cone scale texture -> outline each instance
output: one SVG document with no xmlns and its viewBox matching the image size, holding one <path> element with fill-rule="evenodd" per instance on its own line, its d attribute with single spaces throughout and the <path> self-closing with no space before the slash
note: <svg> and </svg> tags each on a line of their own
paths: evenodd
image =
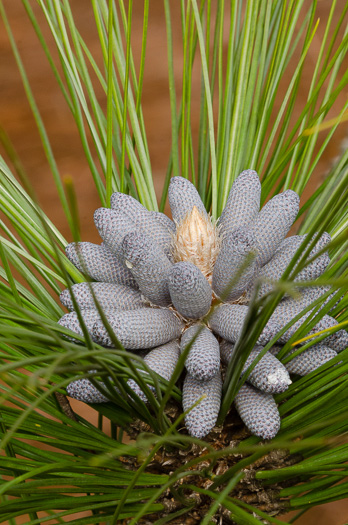
<svg viewBox="0 0 348 525">
<path fill-rule="evenodd" d="M 284 392 L 288 388 L 291 383 L 290 377 L 287 369 L 271 352 L 266 352 L 264 355 L 254 367 L 249 374 L 246 381 L 261 391 L 272 394 Z M 221 358 L 227 365 L 233 355 L 234 345 L 225 341 L 220 346 Z M 244 365 L 242 372 L 243 374 L 249 367 L 263 350 L 263 346 L 256 346 L 250 353 Z"/>
<path fill-rule="evenodd" d="M 182 401 L 183 405 L 183 409 L 185 412 L 189 409 L 202 398 L 200 402 L 185 416 L 185 421 L 186 427 L 191 436 L 198 438 L 203 438 L 214 428 L 220 408 L 221 400 L 222 382 L 220 372 L 219 372 L 209 380 L 205 381 L 199 381 L 187 373 L 184 381 L 182 393 L 183 397 Z"/>
<path fill-rule="evenodd" d="M 230 236 L 235 229 L 241 229 L 248 228 L 256 218 L 260 208 L 261 185 L 258 175 L 254 170 L 249 169 L 242 172 L 237 178 L 233 184 L 231 189 L 224 209 L 219 220 L 219 225 L 222 236 L 226 239 Z"/>
<path fill-rule="evenodd" d="M 168 306 L 171 302 L 168 286 L 168 273 L 171 268 L 172 264 L 158 245 L 151 241 L 149 237 L 142 233 L 133 231 L 124 237 L 121 248 L 124 261 L 126 265 L 130 270 L 142 293 L 149 301 L 156 305 L 163 306 Z"/>
<path fill-rule="evenodd" d="M 226 301 L 232 301 L 238 299 L 243 293 L 253 279 L 256 269 L 256 261 L 251 259 L 249 264 L 243 269 L 243 265 L 247 264 L 247 257 L 255 255 L 253 251 L 253 238 L 248 231 L 241 229 L 237 229 L 232 232 L 230 236 L 222 240 L 221 248 L 214 267 L 212 282 L 212 287 L 216 295 Z"/>
<path fill-rule="evenodd" d="M 79 308 L 84 309 L 96 308 L 96 300 L 102 309 L 134 309 L 144 307 L 146 303 L 140 292 L 124 285 L 98 282 L 92 283 L 79 283 L 72 286 L 72 293 Z M 75 310 L 70 290 L 66 289 L 60 295 L 60 302 L 70 310 Z"/>
<path fill-rule="evenodd" d="M 205 216 L 207 215 L 204 205 L 195 186 L 186 179 L 182 177 L 173 177 L 169 185 L 168 192 L 168 198 L 174 222 L 178 224 L 183 221 L 187 214 L 191 212 L 194 206 Z"/>
<path fill-rule="evenodd" d="M 186 318 L 193 319 L 198 319 L 205 316 L 210 309 L 212 298 L 212 291 L 208 282 L 200 270 L 192 263 L 182 261 L 175 264 L 169 269 L 168 276 L 168 287 L 172 303 L 179 313 Z"/>
<path fill-rule="evenodd" d="M 94 222 L 101 238 L 108 249 L 122 261 L 123 261 L 123 255 L 121 247 L 123 239 L 127 233 L 130 233 L 136 230 L 136 226 L 129 218 L 125 212 L 104 208 L 98 208 L 94 214 Z"/>
<path fill-rule="evenodd" d="M 57 322 L 62 326 L 83 337 L 83 330 L 76 312 L 71 312 L 65 315 Z M 80 313 L 82 318 L 85 326 L 88 332 L 91 336 L 92 340 L 96 341 L 93 332 L 93 328 L 96 321 L 100 319 L 100 315 L 97 309 L 96 308 L 92 309 L 81 310 Z M 73 341 L 78 341 L 70 336 L 69 339 Z M 106 310 L 105 313 L 108 311 L 110 310 Z"/>
<path fill-rule="evenodd" d="M 174 340 L 162 346 L 153 349 L 144 357 L 144 361 L 149 368 L 168 381 L 170 380 L 174 371 L 180 355 L 179 344 L 178 340 Z M 129 385 L 140 398 L 147 403 L 147 399 L 144 393 L 136 382 L 132 379 L 128 381 Z M 153 391 L 155 390 L 153 386 L 149 386 Z"/>
<path fill-rule="evenodd" d="M 299 210 L 299 197 L 293 190 L 287 190 L 286 191 L 273 197 L 262 209 L 254 220 L 250 228 L 255 240 L 255 245 L 258 255 L 256 260 L 258 265 L 262 266 L 268 262 L 272 257 L 285 237 L 296 218 Z"/>
<path fill-rule="evenodd" d="M 110 400 L 102 394 L 91 382 L 88 378 L 83 378 L 72 382 L 67 386 L 66 390 L 68 395 L 73 398 L 86 403 L 104 403 Z"/>
<path fill-rule="evenodd" d="M 271 319 L 282 328 L 294 319 L 294 317 L 300 314 L 303 309 L 301 303 L 299 305 L 294 299 L 287 299 L 282 301 L 272 314 Z M 348 345 L 348 335 L 346 331 L 341 330 L 330 335 L 330 333 L 324 342 L 337 352 L 344 350 Z M 332 328 L 334 329 L 339 323 L 332 317 L 328 315 L 324 315 L 311 330 L 308 331 L 307 335 L 313 335 L 321 331 Z M 280 337 L 279 341 L 284 342 L 288 341 L 300 327 L 307 318 L 311 315 L 311 310 L 302 316 L 298 321 L 294 322 L 290 328 Z"/>
<path fill-rule="evenodd" d="M 337 356 L 337 352 L 329 347 L 319 343 L 302 352 L 284 365 L 290 374 L 296 374 L 300 376 L 304 376 L 310 373 Z M 278 353 L 281 347 L 273 347 L 271 350 L 274 356 Z"/>
<path fill-rule="evenodd" d="M 232 304 L 224 304 L 216 308 L 209 320 L 209 325 L 212 330 L 220 336 L 230 342 L 235 343 L 240 336 L 248 311 L 248 307 L 244 305 Z M 274 337 L 280 329 L 280 325 L 274 320 L 270 319 L 259 336 L 258 344 L 264 345 Z"/>
<path fill-rule="evenodd" d="M 183 324 L 170 309 L 160 309 L 142 308 L 136 310 L 118 311 L 106 316 L 109 323 L 114 334 L 120 343 L 127 349 L 146 349 L 156 347 L 180 336 L 183 328 Z M 96 341 L 102 345 L 108 347 L 114 346 L 110 336 L 101 319 L 93 325 L 92 333 Z"/>
<path fill-rule="evenodd" d="M 159 222 L 159 223 L 170 231 L 170 232 L 175 233 L 176 229 L 174 222 L 167 216 L 164 213 L 160 212 L 153 211 L 151 212 L 150 212 L 154 220 Z"/>
<path fill-rule="evenodd" d="M 203 325 L 196 324 L 186 330 L 181 339 L 181 344 L 180 349 L 182 353 L 188 345 L 192 343 L 191 347 L 187 356 L 185 363 L 186 368 L 188 372 L 194 379 L 202 381 L 210 380 L 214 376 L 216 375 L 220 368 L 220 358 L 219 343 L 210 330 Z"/>
<path fill-rule="evenodd" d="M 128 221 L 132 226 L 132 230 L 141 231 L 145 232 L 163 251 L 167 256 L 170 252 L 172 236 L 172 228 L 170 224 L 172 221 L 166 223 L 155 214 L 149 211 L 131 196 L 117 192 L 112 194 L 111 199 L 111 209 L 128 217 Z"/>
<path fill-rule="evenodd" d="M 86 274 L 92 279 L 103 282 L 120 284 L 134 288 L 137 288 L 137 284 L 129 270 L 120 259 L 115 256 L 104 244 L 98 245 L 87 242 L 80 242 L 68 244 L 65 250 L 68 258 L 77 268 L 81 272 Z"/>
<path fill-rule="evenodd" d="M 278 433 L 280 426 L 280 418 L 277 406 L 271 394 L 262 392 L 250 385 L 244 384 L 236 395 L 235 404 L 238 412 L 241 418 L 250 431 L 257 436 L 267 440 L 272 439 Z"/>
<path fill-rule="evenodd" d="M 282 242 L 270 261 L 261 268 L 258 273 L 258 279 L 263 280 L 276 282 L 280 280 L 285 271 L 291 262 L 296 252 L 304 241 L 306 236 L 299 236 L 295 235 L 287 238 Z M 328 253 L 324 253 L 316 259 L 295 276 L 294 282 L 299 281 L 306 281 L 315 280 L 324 272 L 330 261 Z M 308 258 L 312 257 L 332 240 L 327 233 L 324 233 L 317 242 L 310 254 Z M 261 297 L 272 291 L 274 288 L 272 284 L 267 282 L 261 285 L 257 297 Z M 248 296 L 250 299 L 254 286 L 250 286 L 248 292 Z"/>
</svg>

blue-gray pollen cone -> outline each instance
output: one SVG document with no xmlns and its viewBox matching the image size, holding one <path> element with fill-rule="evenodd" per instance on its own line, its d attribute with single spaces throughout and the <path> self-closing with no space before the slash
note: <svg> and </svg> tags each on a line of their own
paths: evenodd
<svg viewBox="0 0 348 525">
<path fill-rule="evenodd" d="M 291 326 L 286 331 L 278 340 L 282 343 L 286 343 L 312 314 L 311 310 L 302 315 L 299 320 L 293 321 L 294 318 L 301 313 L 304 308 L 300 301 L 298 302 L 291 298 L 281 301 L 275 309 L 270 319 L 271 322 L 272 320 L 280 326 L 280 328 L 284 328 L 288 323 L 292 322 Z M 346 339 L 345 337 L 346 332 L 342 330 L 328 335 L 322 343 L 339 352 L 345 349 L 346 340 L 348 344 L 348 334 Z M 328 315 L 324 315 L 315 325 L 311 330 L 305 332 L 305 336 L 317 334 L 316 333 L 329 328 L 335 328 L 339 323 L 332 317 Z"/>
<path fill-rule="evenodd" d="M 332 307 L 333 308 L 338 305 L 339 300 L 337 295 L 335 290 L 334 292 L 330 286 L 317 286 L 315 287 L 310 287 L 302 289 L 298 297 L 296 297 L 296 301 L 301 303 L 301 307 L 304 308 L 310 305 L 315 301 L 321 298 L 320 305 L 321 308 L 327 304 L 332 298 L 335 295 L 338 300 Z M 330 291 L 330 290 L 333 292 L 325 298 L 323 297 L 326 293 Z"/>
<path fill-rule="evenodd" d="M 225 340 L 221 340 L 220 345 L 220 358 L 222 363 L 226 365 L 228 365 L 234 353 L 235 345 L 235 344 Z"/>
<path fill-rule="evenodd" d="M 216 295 L 224 301 L 233 301 L 239 298 L 244 292 L 253 279 L 256 269 L 255 253 L 253 250 L 253 238 L 249 231 L 238 229 L 232 232 L 229 236 L 222 239 L 221 248 L 214 267 L 212 279 L 212 287 Z"/>
<path fill-rule="evenodd" d="M 284 239 L 270 261 L 259 269 L 257 276 L 258 280 L 265 281 L 259 288 L 258 296 L 259 298 L 274 290 L 274 285 L 279 281 L 291 262 L 296 252 L 305 241 L 307 235 L 301 236 L 296 235 Z M 329 255 L 325 252 L 316 259 L 295 276 L 294 282 L 299 281 L 314 280 L 324 272 L 330 261 Z M 331 239 L 328 233 L 324 233 L 318 240 L 315 246 L 307 258 L 313 257 L 320 250 L 326 246 Z M 253 286 L 249 286 L 246 298 L 250 299 L 253 292 Z M 297 264 L 295 264 L 294 269 L 296 268 Z"/>
<path fill-rule="evenodd" d="M 77 304 L 80 309 L 97 309 L 96 301 L 103 310 L 109 308 L 125 310 L 140 308 L 146 305 L 145 300 L 140 292 L 124 285 L 99 282 L 89 283 L 85 282 L 79 283 L 72 286 L 71 290 Z M 60 295 L 60 299 L 63 305 L 70 310 L 75 310 L 71 294 L 69 289 L 65 289 Z"/>
<path fill-rule="evenodd" d="M 66 387 L 67 395 L 77 400 L 87 403 L 104 403 L 110 400 L 100 392 L 91 382 L 88 378 L 82 378 L 84 379 L 79 379 L 72 382 Z"/>
<path fill-rule="evenodd" d="M 295 278 L 295 282 L 298 281 L 307 281 L 314 280 L 322 275 L 326 269 L 330 262 L 329 253 L 325 252 L 320 255 L 313 261 L 306 266 L 303 270 L 301 270 Z M 320 251 L 324 248 L 331 242 L 331 238 L 328 233 L 324 232 L 322 236 L 318 240 L 316 244 L 310 253 L 308 259 L 313 257 Z"/>
<path fill-rule="evenodd" d="M 192 342 L 192 345 L 186 358 L 185 365 L 188 372 L 192 377 L 200 381 L 205 381 L 209 380 L 216 375 L 220 367 L 220 358 L 219 343 L 210 330 L 201 324 L 195 324 L 188 328 L 184 333 L 181 339 L 180 349 L 181 353 L 186 349 L 188 345 Z"/>
<path fill-rule="evenodd" d="M 94 214 L 94 221 L 100 235 L 108 249 L 122 260 L 122 255 L 121 246 L 123 239 L 127 233 L 135 230 L 136 226 L 124 212 L 105 208 L 98 208 Z"/>
<path fill-rule="evenodd" d="M 133 230 L 141 230 L 157 244 L 164 252 L 168 256 L 170 256 L 172 240 L 172 230 L 168 223 L 169 222 L 160 221 L 154 213 L 148 210 L 135 199 L 129 195 L 116 192 L 111 195 L 111 208 L 116 212 L 127 216 L 130 223 L 134 224 Z M 167 220 L 174 225 L 170 219 Z"/>
<path fill-rule="evenodd" d="M 122 252 L 125 263 L 130 270 L 144 296 L 153 304 L 161 306 L 167 306 L 172 303 L 168 287 L 168 274 L 172 266 L 172 264 L 158 245 L 141 232 L 133 231 L 125 236 L 122 243 Z"/>
<path fill-rule="evenodd" d="M 289 231 L 297 216 L 299 209 L 299 197 L 293 190 L 288 190 L 275 196 L 263 207 L 250 226 L 250 228 L 255 240 L 255 247 L 258 253 L 257 258 L 257 262 L 258 266 L 262 266 L 268 262 L 272 257 Z"/>
<path fill-rule="evenodd" d="M 72 331 L 81 336 L 83 336 L 83 330 L 76 312 L 71 312 L 66 314 L 59 319 L 58 324 Z M 91 337 L 95 342 L 96 340 L 93 335 L 93 328 L 94 324 L 100 317 L 98 310 L 94 308 L 95 309 L 91 309 L 81 310 L 80 313 L 87 331 L 91 336 Z M 68 337 L 71 341 L 77 341 L 76 339 Z"/>
<path fill-rule="evenodd" d="M 247 228 L 257 216 L 260 208 L 260 204 L 261 186 L 259 178 L 255 170 L 248 169 L 241 173 L 234 182 L 229 194 L 226 205 L 219 219 L 219 227 L 221 235 L 225 237 L 229 236 L 236 228 Z"/>
<path fill-rule="evenodd" d="M 312 286 L 314 287 L 303 288 L 293 297 L 289 297 L 285 296 L 284 299 L 279 303 L 282 305 L 292 305 L 295 311 L 299 312 L 304 309 L 313 304 L 314 301 L 321 299 L 320 302 L 315 305 L 316 308 L 322 309 L 332 298 L 336 294 L 333 292 L 324 298 L 324 294 L 328 294 L 326 293 L 333 289 L 328 286 Z M 335 305 L 333 305 L 332 309 L 338 304 L 338 300 Z"/>
<path fill-rule="evenodd" d="M 172 303 L 179 313 L 186 318 L 193 319 L 198 319 L 207 314 L 210 308 L 212 300 L 212 290 L 207 280 L 202 273 L 200 269 L 196 267 L 193 263 L 182 261 L 173 265 L 168 272 L 168 287 Z"/>
<path fill-rule="evenodd" d="M 168 229 L 173 233 L 175 233 L 176 227 L 174 222 L 166 215 L 164 213 L 155 211 L 150 212 L 154 220 L 158 221 L 163 226 Z"/>
<path fill-rule="evenodd" d="M 113 254 L 104 244 L 99 245 L 88 242 L 69 243 L 65 249 L 67 257 L 76 267 L 80 271 L 94 280 L 110 283 L 116 283 L 132 287 L 137 288 L 136 282 L 129 270 L 120 259 Z"/>
<path fill-rule="evenodd" d="M 278 409 L 272 395 L 261 391 L 248 384 L 244 384 L 235 397 L 235 406 L 242 420 L 252 434 L 267 440 L 272 439 L 278 432 L 280 428 L 280 417 Z"/>
<path fill-rule="evenodd" d="M 185 423 L 188 433 L 192 436 L 200 439 L 205 437 L 215 426 L 219 412 L 221 403 L 222 383 L 220 371 L 208 381 L 199 381 L 187 373 L 183 384 L 182 395 L 182 399 L 183 409 L 186 413 L 196 402 L 202 398 L 200 402 L 185 415 Z"/>
<path fill-rule="evenodd" d="M 144 361 L 149 368 L 166 380 L 169 381 L 173 374 L 179 358 L 180 353 L 179 346 L 179 341 L 176 339 L 166 344 L 153 349 L 144 357 Z M 147 398 L 137 383 L 133 379 L 129 379 L 128 384 L 141 399 L 145 402 L 147 402 Z M 152 385 L 148 387 L 153 391 L 156 391 Z"/>
<path fill-rule="evenodd" d="M 291 381 L 287 368 L 270 352 L 266 352 L 264 355 L 251 371 L 246 381 L 263 392 L 274 394 L 283 392 L 288 389 Z M 234 352 L 234 344 L 226 341 L 220 344 L 220 350 L 221 358 L 224 363 L 228 364 Z M 242 375 L 263 350 L 263 346 L 256 346 L 249 355 L 243 367 Z"/>
<path fill-rule="evenodd" d="M 287 390 L 292 381 L 286 368 L 279 360 L 270 353 L 266 352 L 259 362 L 255 366 L 248 376 L 247 381 L 255 387 L 264 392 L 272 394 L 281 393 Z M 247 369 L 254 361 L 264 348 L 257 345 L 251 352 L 243 368 L 243 374 Z"/>
<path fill-rule="evenodd" d="M 159 346 L 179 337 L 184 327 L 184 325 L 172 311 L 168 309 L 141 308 L 136 310 L 116 311 L 106 317 L 116 338 L 127 349 L 147 349 Z M 101 319 L 95 323 L 93 327 L 93 337 L 103 346 L 110 347 L 114 346 L 111 338 Z"/>
<path fill-rule="evenodd" d="M 310 373 L 337 356 L 337 353 L 329 347 L 319 343 L 302 352 L 284 365 L 289 373 L 304 376 Z M 271 351 L 275 356 L 280 351 L 281 347 L 272 347 Z M 290 353 L 290 355 L 296 351 L 296 349 Z"/>
<path fill-rule="evenodd" d="M 178 176 L 171 179 L 168 190 L 168 198 L 174 222 L 178 224 L 183 221 L 187 214 L 191 212 L 194 205 L 203 216 L 208 216 L 206 209 L 196 188 L 191 182 L 183 177 Z"/>
<path fill-rule="evenodd" d="M 338 353 L 342 352 L 348 348 L 348 334 L 346 330 L 342 329 L 333 334 L 326 339 L 325 338 L 325 343 Z"/>
<path fill-rule="evenodd" d="M 148 210 L 137 200 L 133 197 L 129 195 L 119 192 L 114 192 L 111 196 L 110 201 L 110 205 L 112 210 L 119 211 L 124 211 L 133 221 L 133 217 L 139 214 L 139 215 L 148 213 Z"/>
<path fill-rule="evenodd" d="M 232 304 L 223 304 L 217 307 L 216 307 L 210 318 L 208 323 L 211 329 L 227 341 L 235 343 L 240 335 L 247 315 L 248 307 L 244 305 Z M 270 319 L 259 336 L 257 343 L 264 346 L 277 334 L 280 329 L 279 323 Z"/>
</svg>

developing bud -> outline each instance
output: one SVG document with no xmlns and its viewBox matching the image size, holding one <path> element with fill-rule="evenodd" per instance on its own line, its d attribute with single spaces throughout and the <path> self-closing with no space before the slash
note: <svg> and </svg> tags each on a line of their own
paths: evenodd
<svg viewBox="0 0 348 525">
<path fill-rule="evenodd" d="M 211 276 L 219 250 L 220 245 L 218 231 L 217 227 L 212 222 L 209 216 L 200 212 L 196 206 L 193 206 L 192 211 L 187 214 L 177 228 L 174 238 L 174 258 L 175 262 L 184 261 L 190 262 L 197 266 L 208 280 Z"/>
</svg>

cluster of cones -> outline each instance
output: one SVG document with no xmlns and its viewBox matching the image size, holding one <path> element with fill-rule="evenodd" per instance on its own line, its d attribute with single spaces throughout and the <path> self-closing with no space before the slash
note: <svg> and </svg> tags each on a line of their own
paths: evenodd
<svg viewBox="0 0 348 525">
<path fill-rule="evenodd" d="M 247 170 L 241 173 L 232 186 L 226 206 L 217 224 L 212 222 L 194 185 L 182 177 L 172 177 L 168 194 L 173 220 L 161 213 L 149 211 L 131 196 L 120 193 L 112 194 L 111 209 L 101 208 L 94 213 L 94 221 L 103 241 L 100 246 L 86 242 L 68 244 L 65 252 L 74 265 L 95 282 L 76 284 L 61 293 L 61 301 L 71 312 L 59 319 L 61 325 L 79 334 L 83 333 L 75 307 L 79 309 L 85 325 L 93 340 L 106 347 L 115 347 L 115 338 L 127 349 L 140 354 L 149 368 L 167 380 L 171 378 L 181 353 L 186 351 L 185 372 L 182 388 L 186 428 L 191 435 L 200 438 L 206 436 L 215 425 L 220 408 L 222 387 L 221 367 L 231 359 L 248 311 L 248 302 L 254 293 L 261 297 L 272 291 L 272 283 L 279 281 L 306 236 L 286 236 L 297 216 L 299 208 L 299 197 L 292 189 L 276 195 L 260 210 L 260 181 L 255 171 Z M 276 356 L 282 346 L 272 347 L 258 362 L 235 398 L 235 405 L 243 421 L 253 434 L 266 439 L 274 438 L 280 427 L 280 416 L 272 394 L 285 391 L 291 383 L 290 374 L 305 375 L 327 362 L 348 346 L 348 333 L 339 329 L 323 341 L 302 352 L 284 366 Z M 244 366 L 245 371 L 271 339 L 314 301 L 325 294 L 322 305 L 330 299 L 327 288 L 318 286 L 300 290 L 297 299 L 285 296 L 274 311 L 251 352 Z M 331 238 L 325 233 L 317 238 L 310 257 L 315 257 L 296 277 L 295 281 L 316 280 L 331 262 L 325 249 Z M 69 396 L 91 403 L 109 401 L 87 378 L 70 383 L 67 389 Z M 278 345 L 285 344 L 314 309 L 309 309 L 278 338 Z M 337 320 L 325 314 L 309 333 L 337 326 Z M 128 385 L 146 402 L 146 397 L 134 380 L 129 380 Z M 103 325 L 96 303 L 103 311 L 112 332 Z"/>
</svg>

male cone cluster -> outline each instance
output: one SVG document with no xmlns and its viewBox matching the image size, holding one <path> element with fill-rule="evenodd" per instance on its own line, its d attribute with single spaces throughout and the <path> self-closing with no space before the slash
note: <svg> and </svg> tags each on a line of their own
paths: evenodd
<svg viewBox="0 0 348 525">
<path fill-rule="evenodd" d="M 279 280 L 306 236 L 286 237 L 299 211 L 299 196 L 290 189 L 275 196 L 260 210 L 261 181 L 254 170 L 244 170 L 232 186 L 224 211 L 216 224 L 211 220 L 194 185 L 182 177 L 172 177 L 168 194 L 173 220 L 161 213 L 148 211 L 136 199 L 121 193 L 113 193 L 110 209 L 100 208 L 94 213 L 94 221 L 103 242 L 99 245 L 84 242 L 68 244 L 66 254 L 77 268 L 95 282 L 72 285 L 73 301 L 69 289 L 62 292 L 61 301 L 71 311 L 58 321 L 61 325 L 78 334 L 83 334 L 74 305 L 78 306 L 89 334 L 94 341 L 106 347 L 113 347 L 116 339 L 127 349 L 136 352 L 147 351 L 144 360 L 148 367 L 167 380 L 171 377 L 181 352 L 186 352 L 186 369 L 182 390 L 186 429 L 193 437 L 202 438 L 210 432 L 216 423 L 220 407 L 222 386 L 221 369 L 231 359 L 248 311 L 247 303 L 254 292 L 255 283 L 262 279 L 258 292 L 260 298 L 272 290 L 272 282 Z M 289 374 L 305 375 L 328 361 L 348 346 L 348 333 L 341 329 L 283 365 L 276 356 L 282 346 L 274 347 L 263 355 L 236 396 L 235 405 L 243 421 L 252 433 L 264 439 L 272 439 L 280 429 L 280 416 L 272 394 L 285 392 L 291 382 Z M 299 291 L 299 299 L 284 297 L 265 326 L 254 349 L 244 348 L 248 357 L 243 372 L 250 366 L 270 340 L 296 316 L 328 290 L 320 286 Z M 98 403 L 108 401 L 87 379 L 81 379 L 70 384 L 67 389 L 68 395 L 86 402 Z M 312 280 L 320 276 L 331 260 L 325 251 L 298 274 L 295 281 Z M 278 345 L 284 344 L 312 312 L 308 311 L 278 338 Z M 311 332 L 338 325 L 335 319 L 326 314 Z M 310 255 L 314 255 L 331 241 L 325 232 L 317 241 Z M 95 298 L 103 310 L 112 332 L 105 327 L 96 307 Z M 128 385 L 146 402 L 146 397 L 134 380 L 129 380 Z"/>
</svg>

